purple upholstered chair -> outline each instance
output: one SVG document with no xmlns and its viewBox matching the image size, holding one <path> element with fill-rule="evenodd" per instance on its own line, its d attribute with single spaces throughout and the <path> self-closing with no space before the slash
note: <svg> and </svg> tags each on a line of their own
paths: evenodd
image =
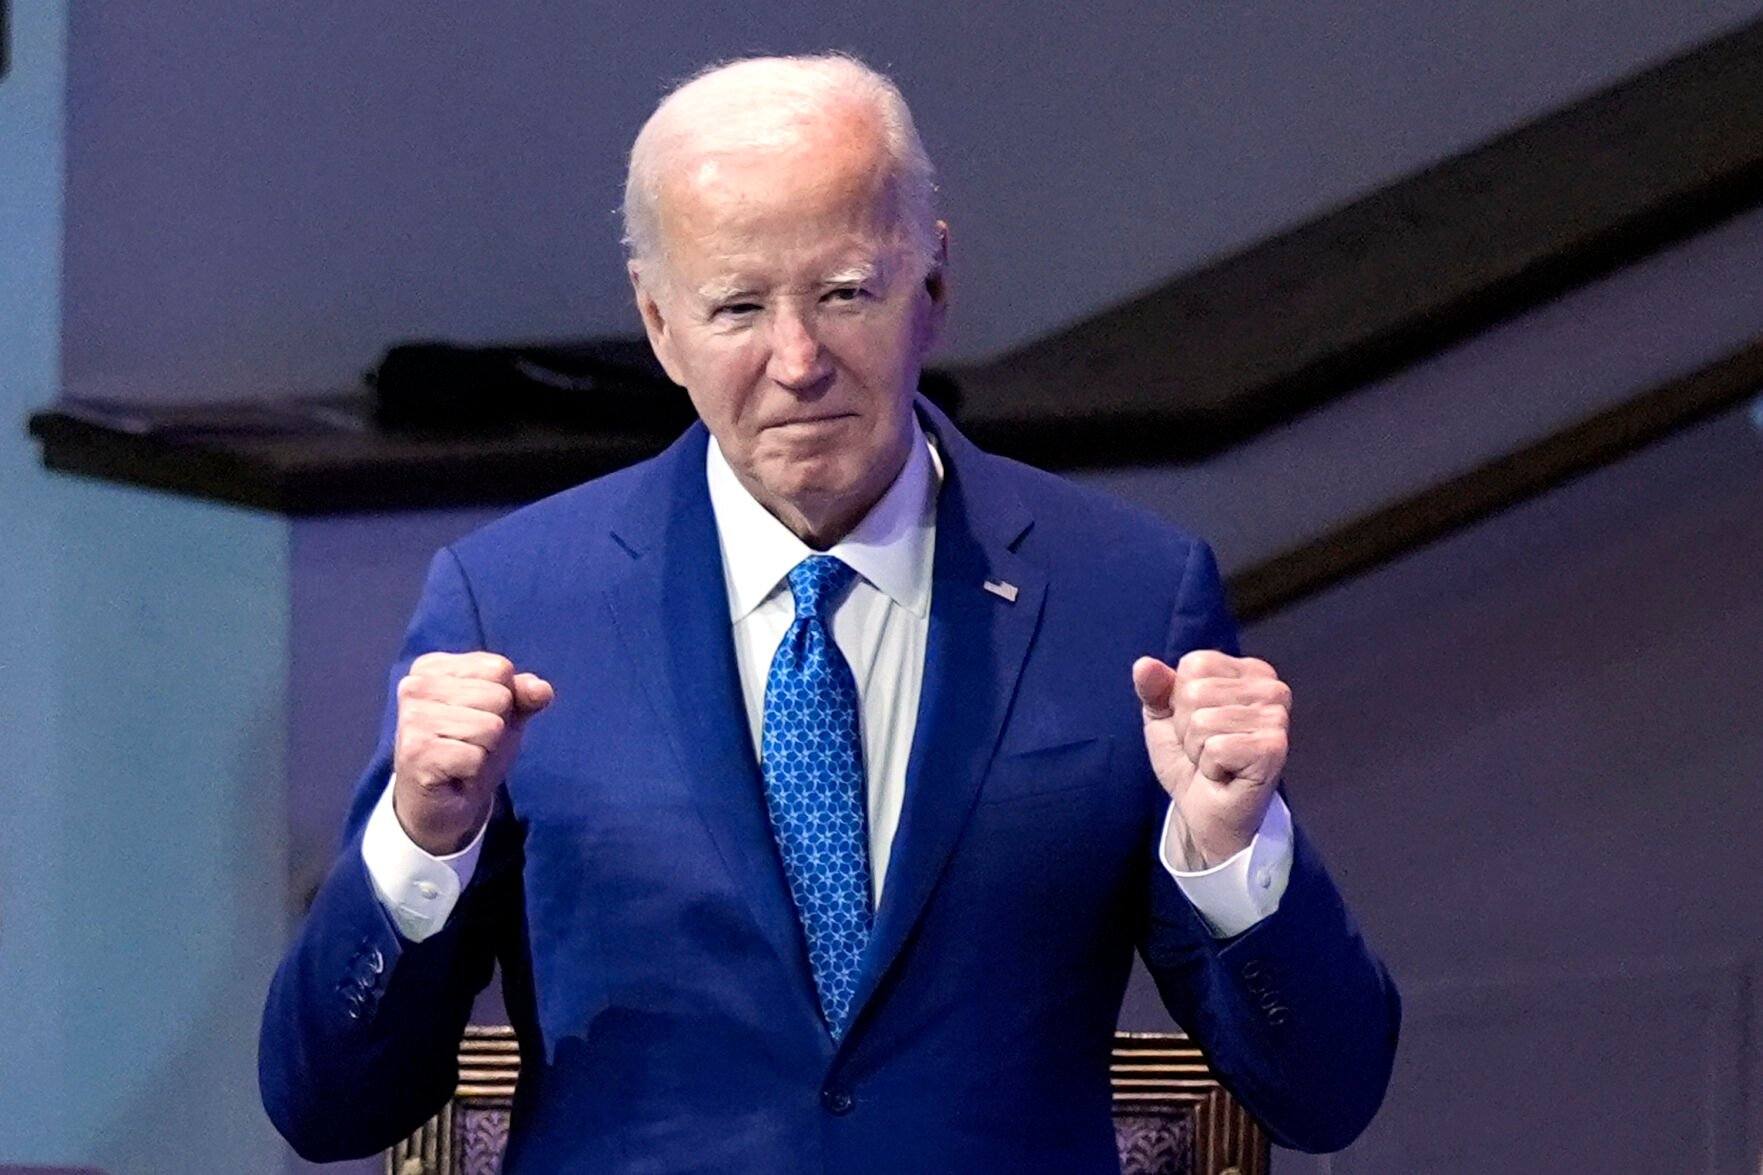
<svg viewBox="0 0 1763 1175">
<path fill-rule="evenodd" d="M 1117 1033 L 1112 1068 L 1115 1124 L 1123 1175 L 1268 1175 L 1270 1145 L 1258 1125 L 1214 1080 L 1199 1049 L 1182 1036 L 1151 1033 Z M 511 1101 L 520 1063 L 512 1029 L 504 1026 L 470 1026 L 461 1045 L 459 1082 L 453 1101 L 418 1132 L 386 1154 L 386 1175 L 496 1175 L 507 1136 Z"/>
</svg>

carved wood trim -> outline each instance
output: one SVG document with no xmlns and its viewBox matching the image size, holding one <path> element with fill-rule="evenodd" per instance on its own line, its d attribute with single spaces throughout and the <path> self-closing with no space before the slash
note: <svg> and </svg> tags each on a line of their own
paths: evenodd
<svg viewBox="0 0 1763 1175">
<path fill-rule="evenodd" d="M 1201 1049 L 1185 1037 L 1173 1034 L 1116 1032 L 1111 1073 L 1115 1114 L 1137 1113 L 1170 1114 L 1189 1112 L 1195 1115 L 1195 1175 L 1269 1175 L 1271 1145 L 1257 1122 L 1215 1082 Z"/>
<path fill-rule="evenodd" d="M 510 1111 L 519 1069 L 518 1041 L 511 1025 L 468 1025 L 459 1049 L 459 1076 L 453 1100 L 417 1132 L 388 1151 L 385 1157 L 385 1175 L 457 1175 L 460 1158 L 455 1145 L 456 1114 L 477 1111 Z"/>
</svg>

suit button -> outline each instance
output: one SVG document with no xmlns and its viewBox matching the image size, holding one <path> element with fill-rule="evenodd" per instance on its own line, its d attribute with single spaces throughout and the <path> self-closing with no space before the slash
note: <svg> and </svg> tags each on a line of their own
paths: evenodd
<svg viewBox="0 0 1763 1175">
<path fill-rule="evenodd" d="M 1270 1026 L 1277 1028 L 1281 1027 L 1289 1021 L 1291 1016 L 1289 1008 L 1282 1006 L 1276 1006 L 1266 1011 L 1265 1018 Z"/>
<path fill-rule="evenodd" d="M 835 1087 L 830 1087 L 822 1090 L 821 1101 L 825 1110 L 834 1115 L 842 1116 L 850 1113 L 854 1106 L 854 1099 L 850 1092 L 844 1089 Z"/>
</svg>

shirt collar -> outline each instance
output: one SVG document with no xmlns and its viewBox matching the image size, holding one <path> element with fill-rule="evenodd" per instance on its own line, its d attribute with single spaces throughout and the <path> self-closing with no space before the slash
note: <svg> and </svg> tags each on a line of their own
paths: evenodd
<svg viewBox="0 0 1763 1175">
<path fill-rule="evenodd" d="M 928 616 L 934 555 L 935 501 L 942 478 L 942 461 L 913 415 L 912 442 L 905 466 L 884 494 L 846 537 L 824 552 L 842 560 L 879 591 L 920 618 Z M 715 517 L 732 621 L 738 622 L 767 599 L 794 566 L 814 552 L 757 502 L 738 480 L 713 436 L 709 442 L 706 461 L 708 491 Z"/>
</svg>

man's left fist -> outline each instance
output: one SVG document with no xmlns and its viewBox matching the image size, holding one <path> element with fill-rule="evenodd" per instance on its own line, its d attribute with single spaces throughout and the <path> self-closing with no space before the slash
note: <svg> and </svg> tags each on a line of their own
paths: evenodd
<svg viewBox="0 0 1763 1175">
<path fill-rule="evenodd" d="M 1172 798 L 1182 827 L 1178 839 L 1188 859 L 1186 869 L 1197 870 L 1214 866 L 1248 846 L 1262 823 L 1287 756 L 1292 693 L 1267 662 L 1198 649 L 1185 655 L 1174 668 L 1153 657 L 1141 657 L 1132 667 L 1133 683 L 1142 707 L 1146 745 L 1156 777 Z"/>
</svg>

